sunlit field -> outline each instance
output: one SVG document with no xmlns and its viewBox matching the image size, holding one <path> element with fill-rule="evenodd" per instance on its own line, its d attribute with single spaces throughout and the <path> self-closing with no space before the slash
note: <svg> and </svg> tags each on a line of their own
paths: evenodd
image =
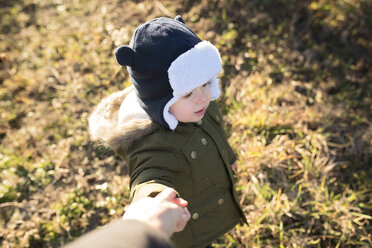
<svg viewBox="0 0 372 248">
<path fill-rule="evenodd" d="M 0 247 L 58 247 L 121 216 L 128 202 L 129 182 L 125 162 L 105 147 L 97 146 L 90 141 L 87 129 L 87 119 L 97 103 L 104 97 L 130 85 L 128 73 L 115 62 L 114 51 L 117 46 L 129 43 L 133 31 L 139 24 L 158 16 L 176 17 L 179 13 L 200 38 L 211 41 L 220 51 L 223 62 L 223 71 L 220 76 L 223 95 L 218 101 L 224 116 L 224 123 L 229 141 L 238 156 L 236 185 L 249 225 L 240 225 L 213 243 L 218 247 L 372 247 L 372 241 L 372 42 L 372 2 L 368 0 L 276 0 L 130 1 L 121 0 L 105 1 L 71 0 L 13 0 L 0 2 L 0 221 Z"/>
</svg>

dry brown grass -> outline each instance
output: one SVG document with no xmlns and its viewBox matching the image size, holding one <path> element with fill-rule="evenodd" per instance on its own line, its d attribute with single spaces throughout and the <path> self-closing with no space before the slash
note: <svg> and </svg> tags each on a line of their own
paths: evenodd
<svg viewBox="0 0 372 248">
<path fill-rule="evenodd" d="M 371 20 L 372 6 L 369 0 L 330 1 L 326 0 L 306 1 L 283 0 L 247 1 L 204 0 L 200 1 L 76 1 L 17 0 L 1 3 L 0 74 L 0 247 L 57 247 L 93 229 L 121 216 L 128 201 L 128 180 L 124 162 L 104 148 L 95 148 L 89 141 L 87 130 L 87 118 L 92 109 L 103 97 L 128 85 L 128 75 L 116 64 L 112 53 L 116 46 L 128 43 L 135 27 L 146 20 L 158 16 L 182 14 L 185 20 L 202 38 L 210 40 L 219 48 L 223 59 L 224 69 L 221 78 L 224 94 L 220 101 L 223 110 L 230 143 L 239 156 L 236 183 L 249 226 L 239 226 L 214 243 L 216 247 L 371 247 L 371 187 L 372 122 Z"/>
</svg>

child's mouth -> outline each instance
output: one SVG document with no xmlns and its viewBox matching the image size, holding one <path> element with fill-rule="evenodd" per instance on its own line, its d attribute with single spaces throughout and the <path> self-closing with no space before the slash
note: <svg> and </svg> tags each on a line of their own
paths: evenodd
<svg viewBox="0 0 372 248">
<path fill-rule="evenodd" d="M 206 110 L 206 108 L 204 108 L 200 110 L 194 113 L 197 115 L 202 116 L 203 116 Z"/>
</svg>

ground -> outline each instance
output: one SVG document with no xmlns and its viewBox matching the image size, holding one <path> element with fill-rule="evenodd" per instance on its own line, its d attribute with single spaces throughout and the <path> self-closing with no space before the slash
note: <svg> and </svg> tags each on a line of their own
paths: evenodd
<svg viewBox="0 0 372 248">
<path fill-rule="evenodd" d="M 40 0 L 0 1 L 1 28 L 0 53 L 0 247 L 58 247 L 121 216 L 128 201 L 128 178 L 124 162 L 111 151 L 90 142 L 87 130 L 87 119 L 96 104 L 104 97 L 131 84 L 127 72 L 115 63 L 113 52 L 117 46 L 128 43 L 136 26 L 154 17 L 163 16 L 174 17 L 180 13 L 186 23 L 203 39 L 211 41 L 220 51 L 223 61 L 223 71 L 220 76 L 224 95 L 218 100 L 224 114 L 229 141 L 239 158 L 236 185 L 249 225 L 238 226 L 215 242 L 214 247 L 372 247 L 371 227 L 372 149 L 372 2 L 368 0 L 311 0 L 269 0 L 136 1 Z"/>
</svg>

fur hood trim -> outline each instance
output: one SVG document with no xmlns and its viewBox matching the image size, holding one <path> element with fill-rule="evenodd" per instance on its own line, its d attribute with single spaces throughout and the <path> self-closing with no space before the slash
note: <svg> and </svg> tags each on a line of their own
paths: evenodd
<svg viewBox="0 0 372 248">
<path fill-rule="evenodd" d="M 136 140 L 155 131 L 160 127 L 149 118 L 147 119 L 132 119 L 118 125 L 118 116 L 119 110 L 124 99 L 135 89 L 131 86 L 122 91 L 116 92 L 103 99 L 97 106 L 89 118 L 89 133 L 92 141 L 116 151 L 121 148 L 125 149 L 129 146 Z"/>
</svg>

